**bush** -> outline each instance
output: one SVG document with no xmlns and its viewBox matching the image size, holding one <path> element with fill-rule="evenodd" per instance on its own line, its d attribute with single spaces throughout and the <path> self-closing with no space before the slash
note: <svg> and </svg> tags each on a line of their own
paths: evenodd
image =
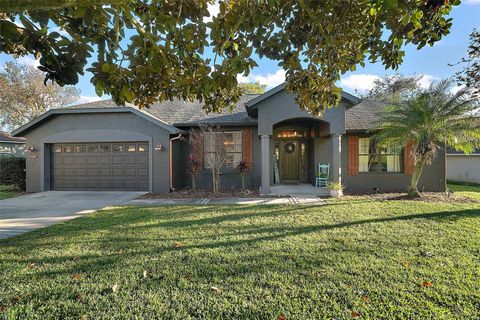
<svg viewBox="0 0 480 320">
<path fill-rule="evenodd" d="M 20 191 L 25 191 L 25 180 L 26 158 L 16 158 L 10 157 L 6 158 L 4 157 L 0 157 L 0 185 L 11 185 Z"/>
</svg>

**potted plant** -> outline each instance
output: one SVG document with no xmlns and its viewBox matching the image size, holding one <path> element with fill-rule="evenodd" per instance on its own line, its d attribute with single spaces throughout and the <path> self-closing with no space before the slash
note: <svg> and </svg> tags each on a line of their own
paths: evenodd
<svg viewBox="0 0 480 320">
<path fill-rule="evenodd" d="M 330 191 L 330 196 L 333 198 L 339 198 L 339 197 L 343 196 L 343 192 L 344 188 L 345 188 L 343 184 L 339 182 L 330 182 L 327 186 L 327 187 Z"/>
</svg>

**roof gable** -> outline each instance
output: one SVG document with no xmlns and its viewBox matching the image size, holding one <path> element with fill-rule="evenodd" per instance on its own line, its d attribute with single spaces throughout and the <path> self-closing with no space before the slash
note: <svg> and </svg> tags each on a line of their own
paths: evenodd
<svg viewBox="0 0 480 320">
<path fill-rule="evenodd" d="M 104 106 L 99 108 L 95 107 L 93 103 L 89 104 L 89 106 L 80 105 L 76 107 L 57 109 L 52 109 L 40 115 L 29 122 L 13 131 L 12 135 L 17 137 L 40 124 L 49 118 L 56 115 L 69 114 L 105 113 L 132 113 L 144 119 L 153 123 L 169 132 L 169 133 L 174 134 L 181 133 L 181 130 L 159 119 L 154 116 L 136 108 L 130 107 Z"/>
<path fill-rule="evenodd" d="M 245 103 L 247 110 L 248 111 L 252 109 L 255 105 L 284 90 L 285 90 L 286 85 L 286 81 L 276 87 L 264 93 L 249 101 Z M 352 104 L 353 105 L 357 104 L 362 100 L 346 92 L 342 91 L 341 95 L 342 99 L 346 100 Z"/>
</svg>

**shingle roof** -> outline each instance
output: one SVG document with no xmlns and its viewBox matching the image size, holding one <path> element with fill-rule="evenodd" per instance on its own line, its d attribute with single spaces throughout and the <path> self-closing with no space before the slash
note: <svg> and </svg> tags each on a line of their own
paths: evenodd
<svg viewBox="0 0 480 320">
<path fill-rule="evenodd" d="M 385 107 L 384 103 L 372 101 L 367 99 L 350 108 L 346 110 L 346 130 L 356 130 L 360 131 L 367 130 L 375 128 L 376 123 L 379 119 L 379 112 Z"/>
<path fill-rule="evenodd" d="M 25 143 L 25 139 L 24 138 L 14 137 L 9 134 L 6 132 L 0 131 L 0 142 L 4 142 L 15 143 L 15 142 L 20 143 Z"/>
<path fill-rule="evenodd" d="M 224 124 L 253 124 L 257 123 L 256 119 L 249 117 L 245 108 L 245 103 L 259 95 L 253 95 L 247 94 L 242 96 L 236 105 L 232 110 L 224 110 L 220 113 L 214 113 L 206 114 L 203 108 L 203 103 L 198 101 L 192 102 L 178 100 L 158 102 L 147 108 L 142 108 L 141 111 L 149 114 L 171 125 L 178 126 L 187 126 L 201 123 Z M 103 100 L 74 106 L 71 108 L 108 108 L 119 107 L 111 100 Z M 130 107 L 137 108 L 132 105 L 127 105 Z"/>
<path fill-rule="evenodd" d="M 257 119 L 248 116 L 245 106 L 245 103 L 257 97 L 259 95 L 243 95 L 232 111 L 224 110 L 221 114 L 215 113 L 206 114 L 203 108 L 203 104 L 197 101 L 191 102 L 181 100 L 167 101 L 156 103 L 149 107 L 141 110 L 171 125 L 179 127 L 193 125 L 201 123 L 209 123 L 226 125 L 231 124 L 245 125 L 257 123 Z M 378 113 L 385 105 L 382 103 L 369 100 L 364 100 L 346 111 L 346 130 L 367 130 L 373 128 L 378 118 Z M 72 108 L 112 108 L 119 107 L 111 100 L 104 100 L 75 106 Z M 127 106 L 134 107 L 132 104 Z"/>
</svg>

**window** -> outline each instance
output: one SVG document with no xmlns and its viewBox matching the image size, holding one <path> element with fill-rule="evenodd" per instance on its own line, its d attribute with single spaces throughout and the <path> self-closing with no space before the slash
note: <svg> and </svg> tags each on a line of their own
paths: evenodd
<svg viewBox="0 0 480 320">
<path fill-rule="evenodd" d="M 290 129 L 286 129 L 288 130 L 284 130 L 278 133 L 277 132 L 277 137 L 280 138 L 295 138 L 306 137 L 306 131 L 300 130 Z"/>
<path fill-rule="evenodd" d="M 96 145 L 88 145 L 87 148 L 87 153 L 97 153 L 98 151 L 98 146 Z"/>
<path fill-rule="evenodd" d="M 62 151 L 62 146 L 60 145 L 54 145 L 53 150 L 54 153 L 61 153 Z"/>
<path fill-rule="evenodd" d="M 76 146 L 75 147 L 75 152 L 78 153 L 85 153 L 86 148 L 85 145 L 78 145 Z"/>
<path fill-rule="evenodd" d="M 100 152 L 103 153 L 110 153 L 111 148 L 110 144 L 103 144 L 101 145 L 100 146 Z"/>
<path fill-rule="evenodd" d="M 126 151 L 129 152 L 136 152 L 136 145 L 134 144 L 128 144 L 130 145 L 126 145 Z"/>
<path fill-rule="evenodd" d="M 68 153 L 70 153 L 74 152 L 74 147 L 71 145 L 64 145 L 63 148 L 63 152 Z"/>
<path fill-rule="evenodd" d="M 123 152 L 123 145 L 121 144 L 113 144 L 112 147 L 113 152 Z"/>
<path fill-rule="evenodd" d="M 371 138 L 359 138 L 359 172 L 374 172 L 372 173 L 390 172 L 394 173 L 403 171 L 402 165 L 403 161 L 403 156 L 401 152 L 397 152 L 390 148 L 379 148 Z"/>
<path fill-rule="evenodd" d="M 233 168 L 237 166 L 242 159 L 242 131 L 229 131 L 224 133 L 220 132 L 206 132 L 204 139 L 204 164 L 205 168 L 210 168 L 212 164 L 211 163 L 211 159 L 214 159 L 216 152 L 221 151 L 221 152 L 225 151 L 226 155 L 226 160 L 224 164 L 225 167 Z"/>
<path fill-rule="evenodd" d="M 137 149 L 138 152 L 148 152 L 148 145 L 144 144 L 138 144 Z"/>
</svg>

